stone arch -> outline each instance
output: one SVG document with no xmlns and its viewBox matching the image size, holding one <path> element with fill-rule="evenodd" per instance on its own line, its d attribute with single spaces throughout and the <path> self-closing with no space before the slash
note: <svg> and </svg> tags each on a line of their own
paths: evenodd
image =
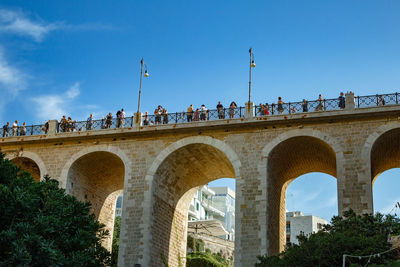
<svg viewBox="0 0 400 267">
<path fill-rule="evenodd" d="M 108 152 L 114 154 L 120 158 L 124 164 L 125 166 L 125 177 L 130 177 L 131 169 L 131 165 L 129 159 L 125 153 L 120 149 L 117 147 L 109 145 L 98 145 L 96 146 L 91 146 L 83 149 L 72 155 L 64 165 L 63 169 L 62 169 L 59 182 L 60 182 L 60 187 L 62 187 L 66 189 L 68 194 L 68 189 L 66 186 L 68 172 L 72 164 L 78 159 L 86 154 L 88 154 L 94 152 Z"/>
<path fill-rule="evenodd" d="M 92 205 L 92 211 L 98 220 L 102 223 L 106 225 L 106 229 L 110 231 L 110 236 L 102 243 L 106 248 L 111 249 L 113 228 L 114 224 L 115 208 L 116 201 L 119 195 L 123 190 L 125 182 L 130 174 L 130 165 L 128 159 L 124 153 L 116 147 L 104 145 L 85 148 L 73 155 L 67 162 L 62 170 L 61 179 L 64 183 L 67 193 L 73 195 L 82 201 L 90 201 Z"/>
<path fill-rule="evenodd" d="M 371 179 L 372 186 L 375 180 L 379 174 L 388 169 L 393 168 L 388 165 L 381 170 L 380 171 L 376 170 L 374 172 L 371 160 L 372 154 L 374 147 L 377 143 L 378 139 L 384 138 L 386 134 L 390 134 L 397 133 L 394 131 L 400 131 L 400 122 L 391 122 L 381 126 L 374 132 L 368 136 L 363 147 L 361 156 L 365 166 L 366 166 L 366 170 Z M 398 165 L 394 162 L 388 163 L 392 165 Z M 396 148 L 396 144 L 391 147 Z M 395 141 L 399 141 L 396 137 Z"/>
<path fill-rule="evenodd" d="M 212 146 L 220 150 L 225 153 L 231 162 L 235 171 L 235 173 L 239 174 L 241 165 L 239 158 L 236 153 L 229 145 L 224 142 L 214 138 L 207 136 L 196 136 L 192 137 L 187 137 L 173 143 L 167 147 L 161 152 L 157 156 L 151 165 L 151 166 L 146 174 L 146 183 L 151 184 L 154 178 L 154 175 L 158 168 L 161 163 L 171 154 L 175 151 L 187 145 L 194 144 L 203 144 Z"/>
<path fill-rule="evenodd" d="M 263 236 L 262 238 L 263 244 L 267 249 L 266 253 L 271 254 L 276 254 L 283 250 L 285 242 L 286 209 L 285 198 L 286 190 L 289 184 L 295 179 L 301 175 L 312 172 L 321 172 L 326 173 L 337 178 L 338 188 L 338 205 L 339 213 L 341 213 L 341 193 L 339 186 L 343 181 L 343 170 L 338 166 L 342 166 L 344 159 L 343 150 L 337 141 L 326 133 L 311 129 L 296 129 L 280 135 L 267 144 L 262 151 L 262 159 L 259 166 L 259 171 L 262 176 L 267 178 L 262 179 L 263 186 L 266 190 L 265 194 L 267 199 L 266 216 L 260 219 L 260 225 L 267 225 L 267 230 L 262 232 Z"/>
<path fill-rule="evenodd" d="M 321 131 L 308 128 L 304 129 L 298 129 L 289 131 L 279 135 L 279 136 L 275 138 L 271 141 L 263 148 L 262 152 L 262 156 L 267 158 L 269 154 L 273 149 L 277 145 L 283 141 L 284 141 L 293 137 L 302 136 L 307 136 L 314 137 L 320 139 L 328 144 L 332 147 L 340 161 L 343 157 L 343 150 L 341 146 L 336 139 L 335 139 L 326 133 L 321 132 Z"/>
<path fill-rule="evenodd" d="M 37 181 L 42 180 L 43 176 L 47 174 L 47 170 L 45 164 L 37 154 L 29 151 L 20 151 L 22 152 L 17 155 L 12 155 L 10 154 L 6 157 L 14 163 L 20 166 L 22 169 L 27 171 L 31 173 L 34 179 Z"/>
<path fill-rule="evenodd" d="M 383 172 L 390 169 L 400 167 L 400 122 L 391 122 L 381 126 L 374 132 L 368 136 L 363 147 L 361 156 L 365 167 L 364 171 L 370 183 L 371 197 L 371 213 L 373 210 L 373 200 L 372 195 L 373 185 L 379 175 Z"/>
<path fill-rule="evenodd" d="M 145 195 L 145 201 L 144 205 L 151 208 L 145 210 L 145 221 L 151 222 L 148 227 L 145 236 L 144 244 L 147 244 L 143 265 L 150 266 L 157 266 L 161 264 L 160 259 L 160 253 L 164 254 L 169 262 L 170 266 L 175 266 L 179 255 L 182 257 L 186 250 L 186 241 L 187 211 L 189 207 L 188 201 L 194 196 L 189 196 L 193 188 L 197 187 L 219 178 L 240 178 L 240 170 L 241 164 L 239 158 L 233 150 L 224 142 L 214 138 L 206 136 L 197 136 L 182 139 L 173 143 L 166 148 L 156 157 L 148 171 L 145 178 L 148 185 L 150 194 Z M 195 163 L 191 166 L 193 170 L 189 170 L 188 165 L 190 160 L 185 162 L 184 159 L 193 152 L 199 155 L 197 160 L 206 160 L 206 168 L 202 168 L 203 165 Z M 168 236 L 163 236 L 162 232 L 158 226 L 162 221 L 160 214 L 166 215 L 167 226 L 164 228 Z M 192 179 L 187 179 L 192 176 L 196 177 Z M 218 170 L 214 167 L 219 166 Z"/>
</svg>

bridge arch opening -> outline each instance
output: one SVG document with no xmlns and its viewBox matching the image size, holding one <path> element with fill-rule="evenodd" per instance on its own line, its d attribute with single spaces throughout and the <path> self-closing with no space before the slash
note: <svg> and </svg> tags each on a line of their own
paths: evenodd
<svg viewBox="0 0 400 267">
<path fill-rule="evenodd" d="M 374 143 L 372 147 L 370 155 L 371 167 L 371 175 L 372 183 L 374 183 L 377 177 L 383 172 L 393 168 L 400 168 L 400 128 L 396 128 L 388 131 L 379 136 Z"/>
<path fill-rule="evenodd" d="M 74 196 L 81 201 L 89 201 L 92 205 L 92 211 L 96 217 L 101 223 L 105 224 L 106 228 L 110 232 L 110 236 L 102 244 L 111 251 L 115 212 L 115 205 L 118 197 L 122 192 L 124 184 L 125 168 L 124 162 L 114 153 L 103 151 L 98 151 L 85 154 L 75 160 L 68 169 L 66 189 L 68 193 Z"/>
<path fill-rule="evenodd" d="M 20 156 L 21 157 L 16 157 L 11 160 L 12 162 L 13 163 L 18 166 L 23 170 L 31 174 L 34 180 L 36 181 L 40 181 L 42 175 L 38 164 L 33 160 L 31 158 Z"/>
<path fill-rule="evenodd" d="M 291 182 L 300 176 L 310 173 L 317 172 L 323 173 L 337 178 L 336 167 L 336 154 L 332 147 L 324 141 L 318 138 L 310 136 L 295 136 L 287 139 L 279 143 L 269 152 L 267 162 L 267 211 L 268 217 L 267 221 L 268 253 L 271 255 L 277 254 L 283 250 L 286 243 L 286 191 Z"/>
<path fill-rule="evenodd" d="M 371 172 L 371 180 L 373 191 L 373 198 L 374 202 L 377 202 L 377 195 L 385 195 L 386 202 L 379 201 L 378 207 L 374 203 L 374 208 L 376 211 L 389 212 L 388 207 L 390 206 L 394 206 L 396 202 L 400 201 L 400 199 L 395 197 L 393 192 L 391 197 L 388 195 L 392 194 L 388 188 L 398 188 L 392 185 L 399 182 L 394 180 L 399 177 L 400 171 L 400 128 L 395 128 L 385 132 L 376 139 L 372 146 L 370 154 Z M 382 188 L 386 188 L 386 193 L 382 192 Z"/>
<path fill-rule="evenodd" d="M 400 180 L 399 181 L 400 173 L 400 168 L 392 168 L 381 173 L 378 178 L 375 179 L 373 185 L 373 202 L 374 212 L 379 212 L 385 214 L 396 212 L 398 212 L 398 209 L 395 209 L 395 205 L 400 202 L 400 197 L 398 191 Z"/>
<path fill-rule="evenodd" d="M 321 229 L 324 224 L 328 224 L 333 216 L 337 216 L 338 212 L 337 189 L 337 181 L 335 177 L 321 172 L 313 172 L 299 176 L 289 184 L 286 193 L 286 244 L 291 243 L 298 244 L 297 236 L 302 232 L 307 235 L 313 232 L 316 232 Z"/>
<path fill-rule="evenodd" d="M 214 180 L 221 178 L 234 178 L 238 175 L 235 167 L 228 155 L 214 145 L 202 143 L 192 143 L 183 146 L 171 152 L 158 166 L 153 179 L 153 197 L 151 249 L 152 255 L 150 261 L 151 266 L 163 266 L 163 259 L 167 261 L 170 266 L 179 266 L 179 262 L 185 264 L 187 234 L 188 214 L 190 203 L 196 191 L 202 186 Z"/>
</svg>

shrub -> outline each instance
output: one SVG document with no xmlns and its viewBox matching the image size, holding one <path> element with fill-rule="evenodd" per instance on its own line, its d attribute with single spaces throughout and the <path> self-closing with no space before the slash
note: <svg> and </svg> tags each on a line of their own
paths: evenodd
<svg viewBox="0 0 400 267">
<path fill-rule="evenodd" d="M 398 218 L 390 215 L 385 216 L 381 214 L 371 215 L 372 214 L 356 215 L 352 210 L 343 212 L 344 217 L 336 216 L 331 219 L 331 225 L 325 225 L 321 231 L 307 236 L 302 235 L 298 236 L 299 245 L 293 244 L 289 244 L 284 252 L 277 256 L 259 256 L 258 259 L 257 267 L 270 266 L 338 266 L 342 265 L 343 254 L 358 255 L 369 255 L 379 253 L 390 249 L 391 245 L 388 241 L 389 234 L 396 235 L 400 234 L 400 222 Z M 398 250 L 394 250 L 388 253 L 379 256 L 371 258 L 369 264 L 386 265 L 393 264 L 399 256 Z M 363 266 L 367 263 L 368 259 L 349 258 L 348 264 L 359 264 Z"/>
<path fill-rule="evenodd" d="M 15 166 L 0 153 L 0 266 L 105 266 L 110 264 L 110 254 L 101 244 L 102 240 L 109 235 L 104 229 L 104 225 L 95 220 L 95 216 L 90 211 L 90 203 L 84 203 L 79 201 L 74 197 L 66 194 L 64 189 L 58 188 L 58 182 L 46 176 L 43 181 L 38 182 L 34 181 L 30 174 Z"/>
</svg>

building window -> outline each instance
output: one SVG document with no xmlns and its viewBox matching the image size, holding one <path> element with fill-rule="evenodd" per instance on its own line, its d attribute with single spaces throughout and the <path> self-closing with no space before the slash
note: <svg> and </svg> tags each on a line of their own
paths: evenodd
<svg viewBox="0 0 400 267">
<path fill-rule="evenodd" d="M 286 238 L 286 243 L 290 243 L 290 235 L 287 235 Z"/>
<path fill-rule="evenodd" d="M 290 222 L 286 222 L 286 233 L 290 233 Z"/>
<path fill-rule="evenodd" d="M 199 208 L 199 203 L 196 203 L 196 209 L 198 212 Z"/>
</svg>

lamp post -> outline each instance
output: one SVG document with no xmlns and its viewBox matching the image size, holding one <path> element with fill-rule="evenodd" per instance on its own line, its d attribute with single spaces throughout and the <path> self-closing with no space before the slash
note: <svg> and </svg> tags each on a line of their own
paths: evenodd
<svg viewBox="0 0 400 267">
<path fill-rule="evenodd" d="M 140 84 L 139 91 L 138 105 L 137 116 L 137 123 L 139 123 L 140 117 L 139 115 L 140 109 L 141 96 L 142 78 L 143 76 L 145 77 L 149 77 L 148 71 L 147 70 L 147 66 L 144 62 L 143 57 L 140 62 L 141 64 Z M 145 71 L 143 75 L 143 68 L 144 67 L 145 67 Z"/>
<path fill-rule="evenodd" d="M 251 75 L 252 67 L 253 69 L 256 65 L 254 61 L 254 54 L 251 47 L 249 50 L 250 59 L 249 68 L 249 99 L 248 101 L 250 104 L 251 100 Z"/>
</svg>

